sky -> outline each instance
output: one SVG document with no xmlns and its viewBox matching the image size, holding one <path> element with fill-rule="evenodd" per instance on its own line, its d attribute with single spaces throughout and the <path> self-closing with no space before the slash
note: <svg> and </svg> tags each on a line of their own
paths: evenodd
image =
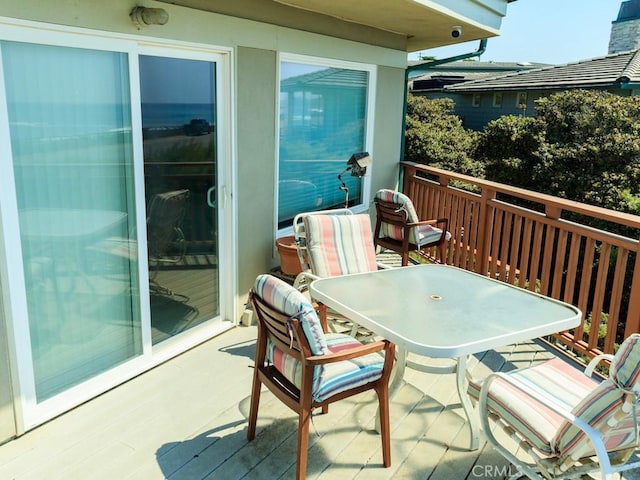
<svg viewBox="0 0 640 480">
<path fill-rule="evenodd" d="M 518 0 L 508 5 L 506 17 L 503 18 L 500 36 L 489 38 L 485 52 L 479 59 L 483 61 L 512 62 L 535 62 L 553 64 L 562 64 L 607 55 L 612 22 L 617 18 L 622 0 Z M 422 51 L 422 55 L 444 58 L 478 50 L 479 40 L 458 45 Z M 409 59 L 418 59 L 417 54 L 411 54 Z"/>
</svg>

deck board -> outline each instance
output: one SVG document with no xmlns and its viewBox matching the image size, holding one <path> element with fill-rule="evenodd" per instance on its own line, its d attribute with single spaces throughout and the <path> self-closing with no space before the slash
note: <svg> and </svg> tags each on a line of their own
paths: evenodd
<svg viewBox="0 0 640 480">
<path fill-rule="evenodd" d="M 267 391 L 263 391 L 256 438 L 251 443 L 246 440 L 248 406 L 252 374 L 252 361 L 256 326 L 235 328 L 197 347 L 0 447 L 0 478 L 20 480 L 127 479 L 134 480 L 291 479 L 295 473 L 296 417 Z M 481 440 L 480 450 L 471 452 L 466 449 L 469 435 L 455 390 L 454 376 L 427 374 L 408 369 L 404 383 L 391 403 L 392 467 L 383 469 L 379 435 L 375 431 L 376 399 L 372 392 L 333 404 L 328 414 L 316 416 L 310 434 L 308 478 L 326 480 L 361 479 L 369 480 L 406 479 L 456 480 L 499 477 L 477 474 L 485 468 L 506 468 L 506 462 Z M 516 346 L 507 346 L 472 358 L 473 375 L 484 375 L 495 369 L 509 370 L 552 355 L 539 342 L 529 342 Z M 629 473 L 624 478 L 638 478 Z"/>
</svg>

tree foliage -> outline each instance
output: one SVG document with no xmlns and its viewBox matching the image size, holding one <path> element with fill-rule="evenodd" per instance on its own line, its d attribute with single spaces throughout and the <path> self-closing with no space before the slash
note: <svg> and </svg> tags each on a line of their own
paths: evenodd
<svg viewBox="0 0 640 480">
<path fill-rule="evenodd" d="M 509 115 L 490 122 L 479 136 L 474 154 L 476 158 L 484 164 L 486 177 L 497 182 L 529 188 L 536 182 L 540 173 L 538 154 L 544 142 L 545 137 L 543 124 L 535 118 Z"/>
<path fill-rule="evenodd" d="M 430 100 L 423 97 L 410 95 L 408 99 L 406 123 L 405 144 L 405 160 L 411 161 L 478 177 L 482 177 L 484 173 L 481 163 L 474 160 L 471 155 L 475 145 L 475 133 L 463 127 L 460 118 L 452 114 L 454 103 L 451 99 L 440 99 Z"/>
<path fill-rule="evenodd" d="M 640 214 L 640 97 L 624 97 L 601 91 L 573 90 L 555 94 L 537 101 L 535 118 L 506 116 L 489 123 L 478 139 L 475 157 L 485 165 L 487 178 L 557 196 L 621 211 Z"/>
</svg>

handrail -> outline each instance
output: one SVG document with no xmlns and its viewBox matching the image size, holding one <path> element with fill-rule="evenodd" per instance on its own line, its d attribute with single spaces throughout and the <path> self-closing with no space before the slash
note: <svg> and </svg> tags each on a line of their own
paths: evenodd
<svg viewBox="0 0 640 480">
<path fill-rule="evenodd" d="M 578 306 L 584 315 L 581 325 L 569 332 L 557 333 L 556 338 L 579 353 L 592 357 L 602 353 L 613 353 L 617 345 L 631 333 L 640 332 L 640 244 L 636 234 L 640 235 L 640 216 L 611 210 L 411 162 L 401 162 L 403 173 L 402 191 L 412 199 L 420 218 L 448 218 L 451 237 L 447 251 L 447 263 L 526 288 Z M 611 225 L 613 231 L 617 225 L 634 231 L 634 239 L 590 224 L 588 219 Z M 461 188 L 460 184 L 471 186 L 472 190 Z M 526 206 L 532 203 L 536 204 L 535 210 Z M 579 222 L 573 217 L 581 216 Z"/>
</svg>

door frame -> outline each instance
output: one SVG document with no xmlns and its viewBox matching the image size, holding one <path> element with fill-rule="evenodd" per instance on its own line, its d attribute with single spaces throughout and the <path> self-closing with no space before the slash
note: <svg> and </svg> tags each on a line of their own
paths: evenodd
<svg viewBox="0 0 640 480">
<path fill-rule="evenodd" d="M 167 57 L 196 56 L 200 59 L 216 59 L 217 152 L 218 186 L 217 190 L 219 245 L 220 316 L 214 321 L 206 323 L 155 347 L 151 346 L 146 237 L 138 243 L 140 297 L 143 349 L 142 354 L 40 403 L 36 401 L 26 297 L 13 166 L 8 122 L 0 122 L 0 156 L 5 159 L 1 164 L 3 174 L 0 180 L 0 259 L 0 280 L 3 310 L 6 325 L 16 426 L 18 435 L 120 384 L 186 350 L 234 326 L 237 321 L 237 257 L 232 246 L 236 244 L 236 207 L 233 193 L 236 185 L 233 49 L 230 48 L 106 32 L 27 21 L 19 21 L 0 17 L 0 41 L 14 41 L 47 45 L 123 52 L 128 55 L 132 117 L 136 224 L 139 232 L 146 232 L 145 217 L 144 174 L 138 62 L 138 55 L 155 50 Z M 0 118 L 6 119 L 8 114 L 2 64 L 0 60 Z"/>
<path fill-rule="evenodd" d="M 227 291 L 236 284 L 235 279 L 237 264 L 232 247 L 235 243 L 234 208 L 231 192 L 235 189 L 228 187 L 234 184 L 236 162 L 230 160 L 233 156 L 231 109 L 231 58 L 230 51 L 225 51 L 197 48 L 177 48 L 156 42 L 140 42 L 137 52 L 136 62 L 139 56 L 156 56 L 160 57 L 214 62 L 216 66 L 215 86 L 216 96 L 216 143 L 217 147 L 216 170 L 216 193 L 218 236 L 218 270 L 220 313 L 218 318 L 215 322 L 208 321 L 176 336 L 152 346 L 153 356 L 158 361 L 163 361 L 192 347 L 234 325 L 238 316 L 231 299 L 235 297 L 235 292 Z M 144 192 L 144 169 L 142 138 L 142 126 L 140 122 L 139 145 L 135 145 L 136 191 L 144 193 L 136 196 L 137 212 L 144 212 L 146 208 Z M 148 265 L 140 266 L 140 274 L 141 296 L 149 297 L 148 284 Z M 141 102 L 139 77 L 134 86 L 132 80 L 132 96 L 138 99 L 134 102 L 139 110 Z M 150 328 L 143 336 L 145 348 L 151 344 Z M 139 242 L 139 256 L 146 256 L 146 242 Z M 150 318 L 150 311 L 143 311 L 144 318 Z M 149 303 L 145 302 L 144 309 L 149 309 Z M 145 229 L 143 216 L 142 225 L 137 227 Z"/>
</svg>

